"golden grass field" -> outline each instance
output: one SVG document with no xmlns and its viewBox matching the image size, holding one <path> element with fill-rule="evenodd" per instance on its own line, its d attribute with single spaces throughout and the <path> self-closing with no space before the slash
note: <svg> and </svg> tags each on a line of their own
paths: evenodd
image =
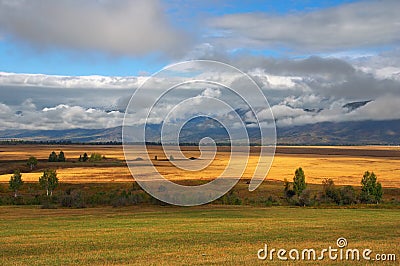
<svg viewBox="0 0 400 266">
<path fill-rule="evenodd" d="M 372 171 L 376 173 L 379 181 L 385 187 L 400 187 L 400 147 L 376 146 L 355 147 L 278 147 L 270 170 L 267 179 L 272 180 L 291 180 L 295 169 L 299 167 L 303 168 L 306 174 L 306 182 L 320 184 L 324 178 L 332 178 L 337 185 L 360 185 L 361 177 L 365 171 Z M 18 167 L 31 155 L 40 159 L 39 166 L 57 168 L 58 176 L 61 182 L 75 183 L 114 182 L 129 182 L 133 179 L 124 161 L 124 154 L 121 146 L 69 145 L 64 146 L 44 145 L 6 145 L 0 147 L 0 182 L 8 182 L 11 168 L 6 171 L 5 167 L 10 168 L 12 162 Z M 213 179 L 219 175 L 227 165 L 229 158 L 229 153 L 226 148 L 220 148 L 215 159 L 210 166 L 199 172 L 184 171 L 172 166 L 167 160 L 163 160 L 163 153 L 160 146 L 151 146 L 149 150 L 149 157 L 153 159 L 156 154 L 159 160 L 153 162 L 161 173 L 171 180 L 178 180 L 199 179 L 206 180 Z M 77 158 L 84 152 L 90 153 L 97 152 L 114 161 L 106 163 L 101 162 L 92 164 L 78 163 Z M 246 170 L 241 178 L 247 179 L 251 178 L 258 160 L 257 148 L 252 148 Z M 46 163 L 49 153 L 53 150 L 57 152 L 64 151 L 67 159 L 67 163 Z M 37 181 L 41 174 L 40 170 L 23 172 L 24 181 Z M 188 157 L 193 156 L 197 158 L 200 154 L 196 147 L 183 147 L 184 153 Z M 139 161 L 135 163 L 134 172 L 143 173 L 143 163 Z M 143 157 L 147 155 L 138 153 L 136 157 Z"/>
</svg>

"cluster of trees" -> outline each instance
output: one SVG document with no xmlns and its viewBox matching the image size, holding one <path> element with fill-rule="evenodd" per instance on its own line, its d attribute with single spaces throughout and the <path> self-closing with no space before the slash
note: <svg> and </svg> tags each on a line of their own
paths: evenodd
<svg viewBox="0 0 400 266">
<path fill-rule="evenodd" d="M 332 179 L 325 179 L 323 182 L 323 196 L 326 202 L 333 202 L 339 205 L 343 205 L 352 204 L 359 202 L 364 203 L 371 203 L 378 204 L 382 201 L 383 191 L 381 183 L 377 182 L 377 178 L 375 174 L 369 171 L 365 172 L 361 181 L 361 191 L 358 196 L 356 192 L 352 186 L 345 186 L 337 189 Z"/>
<path fill-rule="evenodd" d="M 85 152 L 82 156 L 81 154 L 78 160 L 80 162 L 84 162 L 88 161 L 89 158 L 87 153 Z"/>
<path fill-rule="evenodd" d="M 106 158 L 105 157 L 105 156 L 98 153 L 92 153 L 89 157 L 86 151 L 84 154 L 79 157 L 78 161 L 81 162 L 87 162 L 85 161 L 94 162 L 100 161 Z M 48 162 L 66 162 L 66 157 L 64 152 L 60 151 L 58 155 L 55 151 L 54 151 L 50 153 L 48 158 Z M 38 162 L 37 158 L 33 156 L 31 156 L 27 161 L 27 165 L 29 166 L 31 171 L 37 166 Z"/>
<path fill-rule="evenodd" d="M 48 162 L 65 162 L 66 160 L 66 159 L 65 155 L 63 151 L 59 151 L 61 152 L 57 155 L 54 151 L 49 155 Z"/>
<path fill-rule="evenodd" d="M 78 160 L 80 162 L 87 162 L 85 161 L 94 162 L 100 161 L 106 158 L 105 157 L 105 156 L 100 155 L 102 154 L 96 153 L 92 153 L 90 156 L 90 158 L 86 152 L 82 155 L 81 154 Z"/>
<path fill-rule="evenodd" d="M 56 170 L 51 169 L 48 169 L 44 170 L 43 175 L 39 177 L 39 183 L 41 188 L 45 190 L 46 190 L 46 195 L 48 196 L 52 196 L 53 192 L 53 191 L 58 185 L 58 180 L 59 182 L 57 175 Z M 14 193 L 14 197 L 18 197 L 18 192 L 24 183 L 22 179 L 22 175 L 19 170 L 15 170 L 9 181 L 9 187 Z"/>
<path fill-rule="evenodd" d="M 377 204 L 381 202 L 383 194 L 383 191 L 381 183 L 377 182 L 377 176 L 372 172 L 365 172 L 361 181 L 361 191 L 358 196 L 353 186 L 345 186 L 337 188 L 332 179 L 328 178 L 324 179 L 322 183 L 323 187 L 323 191 L 318 200 L 325 203 L 334 203 L 340 205 L 350 205 L 358 202 L 363 203 L 373 203 Z M 310 190 L 307 189 L 304 172 L 302 168 L 297 168 L 292 183 L 285 179 L 284 188 L 284 194 L 289 203 L 305 206 L 306 205 L 310 205 L 317 200 L 317 196 L 311 197 Z"/>
<path fill-rule="evenodd" d="M 353 204 L 357 202 L 357 197 L 355 189 L 351 186 L 346 186 L 339 188 L 337 188 L 332 179 L 328 178 L 327 178 L 322 181 L 323 186 L 322 201 L 326 203 L 335 203 L 338 205 L 348 205 Z"/>
</svg>

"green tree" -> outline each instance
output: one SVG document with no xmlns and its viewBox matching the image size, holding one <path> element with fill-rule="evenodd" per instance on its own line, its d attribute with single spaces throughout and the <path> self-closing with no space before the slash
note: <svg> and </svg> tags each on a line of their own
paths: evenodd
<svg viewBox="0 0 400 266">
<path fill-rule="evenodd" d="M 380 183 L 378 182 L 377 181 L 377 177 L 374 173 L 374 172 L 369 173 L 371 172 L 366 171 L 363 176 L 361 183 L 362 187 L 360 197 L 361 202 L 366 203 L 377 203 L 377 204 L 381 201 L 383 193 L 382 187 Z"/>
<path fill-rule="evenodd" d="M 84 162 L 88 161 L 89 158 L 87 153 L 85 152 L 82 156 L 81 154 L 78 160 L 80 162 Z"/>
<path fill-rule="evenodd" d="M 17 197 L 18 195 L 18 191 L 23 184 L 22 176 L 19 170 L 15 170 L 9 181 L 9 188 L 14 191 L 14 197 Z"/>
<path fill-rule="evenodd" d="M 293 179 L 293 189 L 296 194 L 296 195 L 300 196 L 300 195 L 304 189 L 306 189 L 305 175 L 304 172 L 301 167 L 297 169 L 296 169 L 294 178 Z"/>
<path fill-rule="evenodd" d="M 59 155 L 58 156 L 58 162 L 65 162 L 66 160 L 65 155 L 63 151 L 60 151 Z"/>
<path fill-rule="evenodd" d="M 36 167 L 38 163 L 37 157 L 36 159 L 34 156 L 31 156 L 27 161 L 27 166 L 30 167 L 31 172 L 35 166 Z"/>
<path fill-rule="evenodd" d="M 51 169 L 46 169 L 43 174 L 39 179 L 39 183 L 42 188 L 46 190 L 46 195 L 48 196 L 52 196 L 53 191 L 58 185 L 58 180 L 56 171 Z"/>
<path fill-rule="evenodd" d="M 57 154 L 53 151 L 49 156 L 48 161 L 51 162 L 57 162 L 58 160 Z"/>
<path fill-rule="evenodd" d="M 383 192 L 382 186 L 380 182 L 377 182 L 376 186 L 375 195 L 376 202 L 378 203 L 382 200 Z"/>
</svg>

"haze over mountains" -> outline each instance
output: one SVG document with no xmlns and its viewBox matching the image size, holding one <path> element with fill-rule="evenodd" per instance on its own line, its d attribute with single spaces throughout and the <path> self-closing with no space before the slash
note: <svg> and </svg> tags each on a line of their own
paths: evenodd
<svg viewBox="0 0 400 266">
<path fill-rule="evenodd" d="M 277 126 L 277 144 L 300 145 L 400 145 L 400 120 L 387 120 L 381 121 L 365 120 L 363 121 L 323 122 L 294 126 Z M 79 128 L 75 129 L 53 130 L 4 130 L 0 131 L 0 140 L 15 140 L 51 142 L 58 141 L 77 143 L 116 142 L 121 142 L 122 136 L 122 125 L 117 127 L 94 129 L 87 129 Z M 225 143 L 229 142 L 229 137 L 225 129 L 218 123 L 211 119 L 204 117 L 200 117 L 191 120 L 182 128 L 179 141 L 182 143 L 196 143 L 205 137 L 211 137 L 216 143 Z M 160 134 L 161 124 L 149 124 L 147 127 L 146 140 L 150 142 L 160 142 Z M 247 129 L 251 144 L 259 142 L 260 136 L 258 128 L 248 127 Z M 354 102 L 348 103 L 343 106 L 351 112 L 371 102 L 369 101 Z M 236 111 L 240 117 L 244 118 L 248 110 L 238 109 Z M 320 112 L 323 110 L 312 110 L 308 109 L 307 112 L 314 113 Z"/>
</svg>

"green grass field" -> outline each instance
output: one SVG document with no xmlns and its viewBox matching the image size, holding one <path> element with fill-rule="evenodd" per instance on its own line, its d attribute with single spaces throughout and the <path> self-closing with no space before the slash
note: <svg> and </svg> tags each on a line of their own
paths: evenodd
<svg viewBox="0 0 400 266">
<path fill-rule="evenodd" d="M 97 264 L 178 265 L 260 265 L 271 264 L 271 261 L 258 261 L 256 252 L 266 244 L 271 248 L 299 249 L 312 248 L 319 250 L 330 246 L 335 247 L 337 238 L 344 237 L 348 240 L 348 248 L 372 249 L 374 253 L 396 253 L 397 262 L 379 262 L 380 265 L 398 265 L 400 253 L 400 211 L 396 209 L 323 209 L 282 207 L 262 208 L 246 206 L 223 206 L 210 205 L 193 208 L 147 206 L 119 208 L 59 209 L 40 209 L 39 207 L 5 206 L 0 207 L 0 265 L 90 265 Z M 364 266 L 366 262 L 361 260 L 359 264 Z M 325 262 L 333 263 L 326 258 Z"/>
</svg>

